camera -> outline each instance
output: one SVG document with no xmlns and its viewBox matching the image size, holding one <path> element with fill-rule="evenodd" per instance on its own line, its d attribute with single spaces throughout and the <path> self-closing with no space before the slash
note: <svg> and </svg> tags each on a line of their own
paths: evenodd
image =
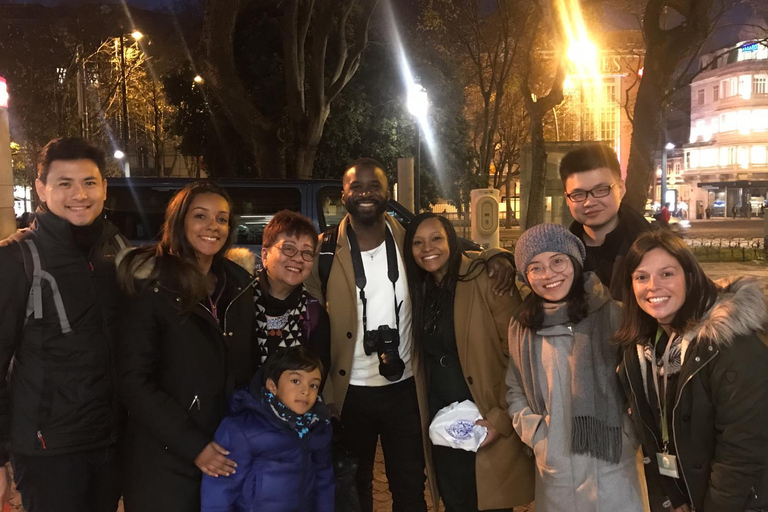
<svg viewBox="0 0 768 512">
<path fill-rule="evenodd" d="M 394 382 L 402 378 L 404 372 L 405 366 L 399 354 L 399 349 L 400 339 L 398 330 L 390 328 L 388 325 L 380 325 L 377 330 L 365 331 L 363 343 L 365 354 L 370 355 L 377 353 L 379 360 L 379 373 L 388 380 Z"/>
</svg>

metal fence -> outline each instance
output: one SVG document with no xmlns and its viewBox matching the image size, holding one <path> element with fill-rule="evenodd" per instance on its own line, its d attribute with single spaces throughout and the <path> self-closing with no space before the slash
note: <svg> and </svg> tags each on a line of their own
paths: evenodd
<svg viewBox="0 0 768 512">
<path fill-rule="evenodd" d="M 758 260 L 762 261 L 766 259 L 765 239 L 761 237 L 744 237 L 700 236 L 694 237 L 682 236 L 682 238 L 691 249 L 699 261 L 704 262 L 754 261 Z M 517 239 L 508 239 L 501 242 L 501 246 L 510 251 L 514 252 Z"/>
</svg>

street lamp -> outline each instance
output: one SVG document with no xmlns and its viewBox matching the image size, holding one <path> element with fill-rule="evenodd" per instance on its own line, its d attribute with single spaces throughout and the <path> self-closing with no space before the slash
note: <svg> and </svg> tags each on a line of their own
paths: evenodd
<svg viewBox="0 0 768 512">
<path fill-rule="evenodd" d="M 414 182 L 414 213 L 418 214 L 420 211 L 420 180 L 421 176 L 420 171 L 421 135 L 421 125 L 425 123 L 429 106 L 428 94 L 424 87 L 420 84 L 414 81 L 409 85 L 407 100 L 407 106 L 410 114 L 416 118 L 417 130 L 417 149 Z"/>
<path fill-rule="evenodd" d="M 670 142 L 665 144 L 663 151 L 662 149 L 661 168 L 661 199 L 660 203 L 662 207 L 666 204 L 667 182 L 667 155 L 668 151 L 673 150 L 676 146 Z"/>
<path fill-rule="evenodd" d="M 204 82 L 204 80 L 202 76 L 198 74 L 193 78 L 194 83 L 199 84 L 205 83 Z"/>
<path fill-rule="evenodd" d="M 116 149 L 113 155 L 115 159 L 122 161 L 124 173 L 125 178 L 130 178 L 130 162 L 125 153 L 121 149 Z"/>
</svg>

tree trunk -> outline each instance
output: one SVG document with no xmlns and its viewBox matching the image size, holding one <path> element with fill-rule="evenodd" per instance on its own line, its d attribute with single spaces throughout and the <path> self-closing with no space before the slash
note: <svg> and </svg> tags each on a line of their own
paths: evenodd
<svg viewBox="0 0 768 512">
<path fill-rule="evenodd" d="M 294 154 L 292 164 L 289 168 L 289 176 L 296 179 L 311 179 L 313 175 L 313 168 L 318 146 L 322 137 L 324 126 L 331 109 L 326 105 L 319 114 L 312 116 L 308 116 L 305 123 L 300 123 L 295 129 L 297 133 L 296 141 L 294 145 Z"/>
<path fill-rule="evenodd" d="M 513 226 L 514 212 L 512 209 L 511 186 L 512 181 L 511 179 L 512 175 L 512 171 L 508 168 L 506 176 L 505 189 L 505 201 L 506 205 L 505 226 L 506 228 L 510 228 Z"/>
</svg>

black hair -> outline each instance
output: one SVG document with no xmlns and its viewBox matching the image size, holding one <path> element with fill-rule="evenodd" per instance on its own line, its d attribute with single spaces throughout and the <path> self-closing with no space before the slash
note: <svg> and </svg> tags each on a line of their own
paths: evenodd
<svg viewBox="0 0 768 512">
<path fill-rule="evenodd" d="M 559 173 L 563 184 L 571 174 L 589 171 L 601 168 L 607 168 L 611 170 L 613 175 L 616 179 L 621 179 L 621 173 L 620 164 L 616 152 L 611 148 L 603 144 L 597 143 L 593 143 L 580 146 L 568 152 L 562 159 L 559 166 Z"/>
<path fill-rule="evenodd" d="M 351 169 L 355 167 L 363 167 L 378 168 L 385 172 L 385 167 L 378 161 L 372 158 L 367 157 L 363 157 L 355 160 L 347 165 L 345 168 L 344 174 Z"/>
<path fill-rule="evenodd" d="M 644 339 L 652 337 L 658 329 L 658 322 L 644 311 L 638 304 L 633 290 L 632 275 L 647 253 L 655 249 L 662 249 L 675 259 L 683 269 L 686 285 L 686 295 L 684 303 L 677 312 L 670 325 L 674 332 L 681 333 L 693 326 L 713 305 L 720 291 L 719 287 L 707 277 L 691 250 L 679 237 L 670 231 L 661 229 L 643 233 L 631 246 L 624 260 L 626 272 L 623 278 L 623 292 L 624 312 L 621 325 L 614 337 L 614 341 L 623 345 L 633 345 Z"/>
<path fill-rule="evenodd" d="M 93 161 L 97 167 L 103 179 L 106 167 L 106 157 L 104 152 L 84 139 L 77 137 L 54 138 L 46 144 L 38 155 L 37 168 L 37 177 L 42 183 L 46 183 L 51 163 L 56 160 L 76 160 L 85 159 Z"/>
<path fill-rule="evenodd" d="M 438 285 L 443 293 L 453 293 L 457 281 L 467 281 L 475 278 L 481 273 L 477 271 L 488 263 L 482 259 L 474 260 L 465 274 L 461 275 L 460 270 L 463 251 L 460 247 L 458 237 L 452 223 L 446 218 L 430 212 L 424 212 L 413 218 L 406 229 L 403 250 L 403 257 L 408 281 L 408 285 L 412 306 L 412 337 L 418 344 L 425 317 L 424 308 L 431 306 L 426 303 L 426 291 L 427 279 L 431 279 L 430 273 L 419 266 L 413 256 L 412 247 L 415 234 L 420 224 L 426 220 L 434 218 L 438 219 L 446 234 L 449 250 L 449 255 L 446 274 Z"/>
<path fill-rule="evenodd" d="M 588 307 L 586 293 L 584 286 L 584 272 L 581 263 L 570 255 L 566 255 L 570 260 L 574 269 L 573 280 L 569 291 L 565 298 L 569 319 L 571 323 L 576 324 L 588 316 Z M 516 320 L 523 326 L 532 330 L 539 329 L 543 324 L 545 318 L 544 307 L 545 300 L 538 296 L 535 292 L 531 291 L 520 306 L 515 313 Z"/>
<path fill-rule="evenodd" d="M 286 371 L 292 371 L 301 370 L 309 372 L 319 369 L 321 376 L 321 387 L 323 385 L 325 373 L 323 365 L 319 357 L 304 346 L 295 346 L 290 348 L 280 349 L 268 357 L 263 366 L 262 373 L 262 384 L 266 385 L 267 379 L 271 379 L 277 386 L 281 375 Z"/>
</svg>

